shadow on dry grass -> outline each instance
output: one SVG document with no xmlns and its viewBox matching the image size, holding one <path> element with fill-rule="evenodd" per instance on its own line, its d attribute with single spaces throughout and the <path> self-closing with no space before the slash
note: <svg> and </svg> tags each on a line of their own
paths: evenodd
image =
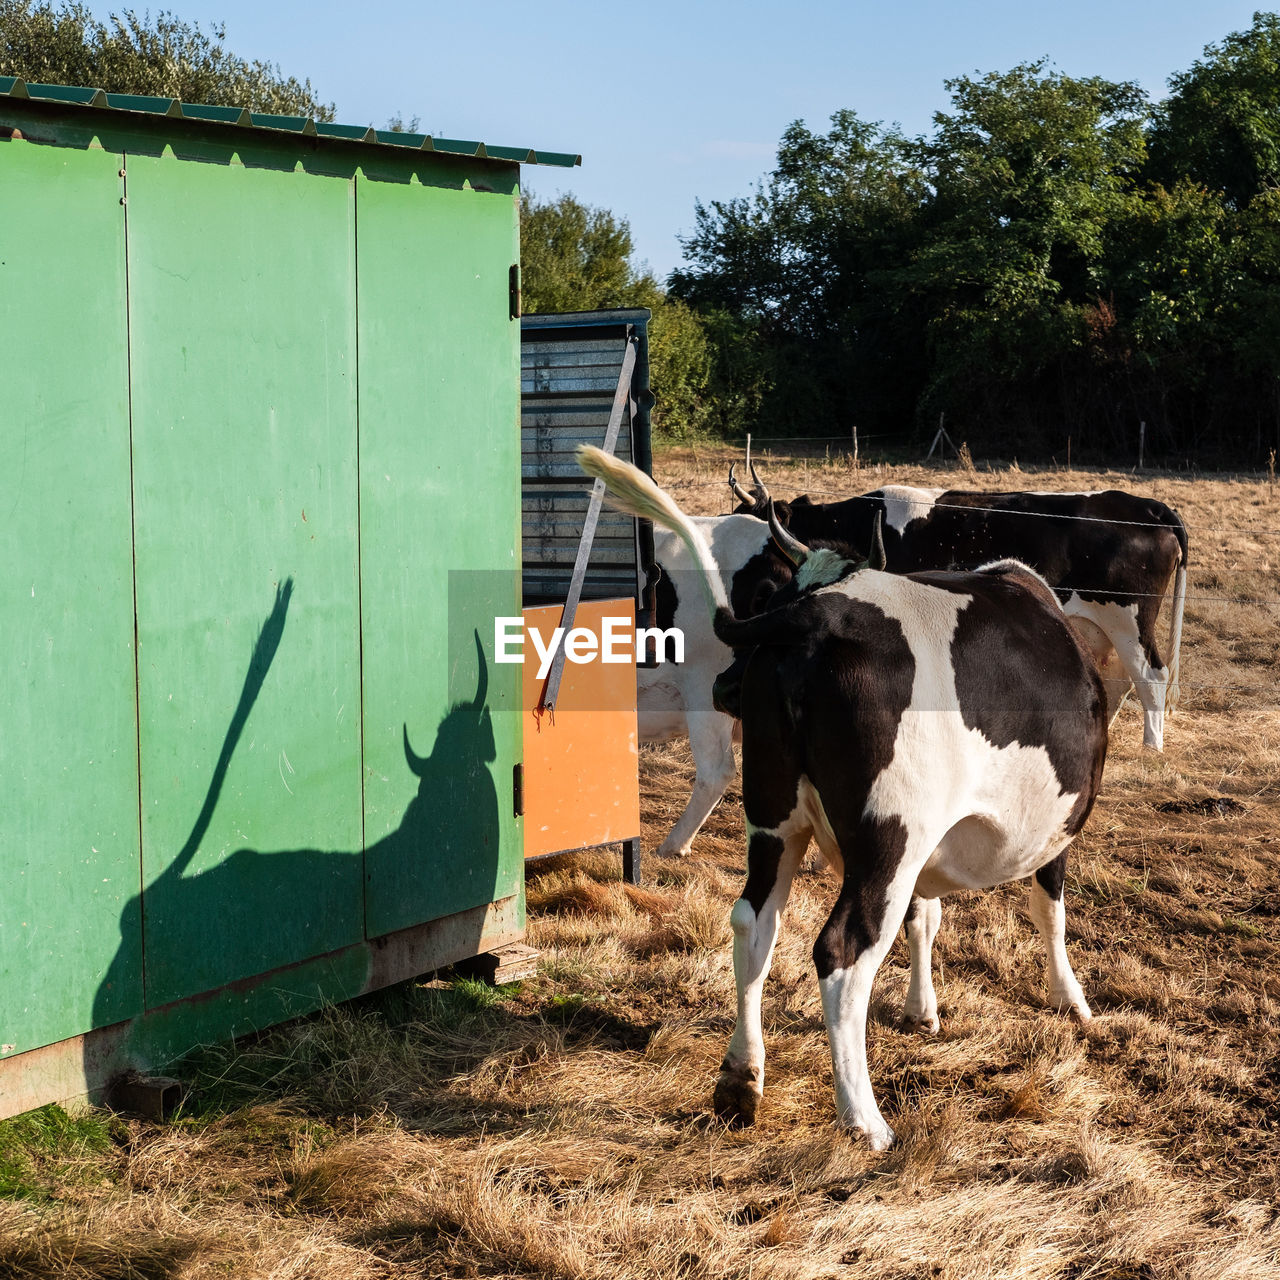
<svg viewBox="0 0 1280 1280">
<path fill-rule="evenodd" d="M 877 982 L 868 1041 L 874 1085 L 901 1143 L 876 1157 L 834 1129 L 830 1066 L 809 950 L 835 886 L 812 860 L 797 878 L 764 1003 L 769 1081 L 756 1128 L 729 1132 L 710 1116 L 710 1088 L 731 1027 L 733 988 L 726 916 L 740 884 L 742 832 L 736 793 L 728 795 L 684 862 L 647 861 L 644 888 L 623 885 L 616 853 L 580 854 L 529 868 L 529 936 L 542 953 L 538 978 L 497 992 L 471 984 L 407 986 L 187 1062 L 193 1092 L 185 1113 L 164 1126 L 96 1113 L 77 1121 L 53 1112 L 0 1132 L 0 1277 L 595 1277 L 1008 1278 L 1140 1280 L 1280 1276 L 1280 844 L 1280 731 L 1275 704 L 1280 610 L 1220 603 L 1220 596 L 1280 597 L 1280 505 L 1265 483 L 1020 472 L 949 477 L 908 467 L 879 472 L 819 460 L 767 472 L 774 489 L 861 491 L 892 479 L 1016 488 L 1127 486 L 1178 506 L 1192 530 L 1193 574 L 1183 660 L 1184 700 L 1160 758 L 1142 752 L 1140 717 L 1127 707 L 1116 724 L 1102 798 L 1074 853 L 1068 890 L 1068 947 L 1097 1017 L 1084 1030 L 1052 1014 L 1021 885 L 948 901 L 935 953 L 943 1032 L 929 1040 L 896 1029 L 906 978 L 906 948 L 897 943 Z M 646 848 L 654 847 L 687 799 L 693 764 L 679 744 L 642 752 Z M 685 485 L 680 499 L 697 512 L 723 510 L 725 450 L 660 458 L 659 477 Z"/>
</svg>

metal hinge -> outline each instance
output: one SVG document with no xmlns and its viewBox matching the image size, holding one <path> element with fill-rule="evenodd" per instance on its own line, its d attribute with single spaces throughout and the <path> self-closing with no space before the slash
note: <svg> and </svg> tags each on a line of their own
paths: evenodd
<svg viewBox="0 0 1280 1280">
<path fill-rule="evenodd" d="M 521 305 L 520 264 L 512 264 L 509 269 L 509 319 L 518 320 L 522 316 Z"/>
<path fill-rule="evenodd" d="M 515 817 L 524 816 L 524 790 L 523 763 L 516 763 L 513 768 L 513 811 Z"/>
</svg>

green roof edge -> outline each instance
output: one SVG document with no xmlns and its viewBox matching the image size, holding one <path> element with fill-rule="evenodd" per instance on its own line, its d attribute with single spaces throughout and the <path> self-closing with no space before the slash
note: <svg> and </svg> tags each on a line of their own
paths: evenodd
<svg viewBox="0 0 1280 1280">
<path fill-rule="evenodd" d="M 385 145 L 489 160 L 512 161 L 517 163 L 572 167 L 581 164 L 581 155 L 488 144 L 478 141 L 437 138 L 427 135 L 375 129 L 371 126 L 344 125 L 295 116 L 251 112 L 245 108 L 186 103 L 160 96 L 109 93 L 98 88 L 42 84 L 11 76 L 0 76 L 0 96 L 16 99 L 67 103 L 97 109 L 128 111 L 157 116 L 285 132 L 295 136 L 321 137 L 370 145 Z"/>
</svg>

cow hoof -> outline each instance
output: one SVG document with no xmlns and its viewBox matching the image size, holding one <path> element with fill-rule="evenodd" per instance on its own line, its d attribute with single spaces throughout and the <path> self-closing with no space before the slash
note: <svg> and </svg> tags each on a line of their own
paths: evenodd
<svg viewBox="0 0 1280 1280">
<path fill-rule="evenodd" d="M 745 1127 L 753 1125 L 762 1096 L 751 1083 L 741 1078 L 722 1076 L 717 1081 L 713 1095 L 713 1107 L 717 1116 L 726 1123 L 734 1127 Z"/>
<path fill-rule="evenodd" d="M 1082 996 L 1074 998 L 1067 995 L 1063 995 L 1054 1001 L 1055 1010 L 1060 1014 L 1068 1015 L 1072 1021 L 1082 1025 L 1092 1020 L 1092 1013 L 1087 1003 Z"/>
<path fill-rule="evenodd" d="M 937 1035 L 941 1027 L 937 1016 L 904 1014 L 901 1021 L 900 1026 L 903 1031 L 913 1033 L 930 1036 Z"/>
<path fill-rule="evenodd" d="M 875 1152 L 882 1152 L 888 1150 L 895 1142 L 896 1136 L 893 1130 L 886 1125 L 880 1130 L 866 1132 L 866 1137 L 869 1148 Z"/>
<path fill-rule="evenodd" d="M 896 1140 L 896 1136 L 893 1130 L 881 1120 L 877 1123 L 872 1125 L 853 1123 L 848 1126 L 854 1134 L 864 1138 L 870 1150 L 874 1152 L 882 1152 L 888 1150 Z"/>
<path fill-rule="evenodd" d="M 691 842 L 682 846 L 674 845 L 669 845 L 664 842 L 657 849 L 654 856 L 665 858 L 682 858 L 688 856 L 691 850 Z"/>
</svg>

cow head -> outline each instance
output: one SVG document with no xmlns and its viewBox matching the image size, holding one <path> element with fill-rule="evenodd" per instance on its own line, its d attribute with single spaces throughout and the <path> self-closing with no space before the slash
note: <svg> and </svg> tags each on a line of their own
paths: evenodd
<svg viewBox="0 0 1280 1280">
<path fill-rule="evenodd" d="M 871 552 L 865 560 L 855 561 L 845 553 L 845 549 L 833 547 L 810 548 L 792 535 L 780 521 L 766 490 L 766 513 L 774 543 L 795 569 L 795 577 L 770 598 L 766 617 L 782 611 L 801 597 L 867 569 L 883 571 L 886 564 L 880 516 L 876 515 Z M 716 677 L 712 690 L 713 705 L 722 712 L 740 719 L 742 682 L 748 660 L 755 649 L 754 644 L 735 647 L 733 664 Z"/>
<path fill-rule="evenodd" d="M 793 535 L 779 518 L 771 499 L 767 499 L 766 515 L 774 543 L 798 570 L 789 599 L 820 586 L 829 585 L 853 573 L 868 568 L 883 572 L 887 563 L 883 540 L 881 515 L 877 512 L 874 520 L 871 549 L 866 559 L 855 563 L 834 547 L 811 549 Z M 780 606 L 786 602 L 780 592 L 775 604 Z"/>
<path fill-rule="evenodd" d="M 739 504 L 730 514 L 748 514 L 762 520 L 766 518 L 769 505 L 772 500 L 769 491 L 759 476 L 754 463 L 748 460 L 748 465 L 753 482 L 753 488 L 749 493 L 736 479 L 736 463 L 731 464 L 729 471 L 729 486 L 733 495 Z M 775 507 L 783 524 L 789 520 L 790 504 L 786 502 L 776 502 Z"/>
</svg>

